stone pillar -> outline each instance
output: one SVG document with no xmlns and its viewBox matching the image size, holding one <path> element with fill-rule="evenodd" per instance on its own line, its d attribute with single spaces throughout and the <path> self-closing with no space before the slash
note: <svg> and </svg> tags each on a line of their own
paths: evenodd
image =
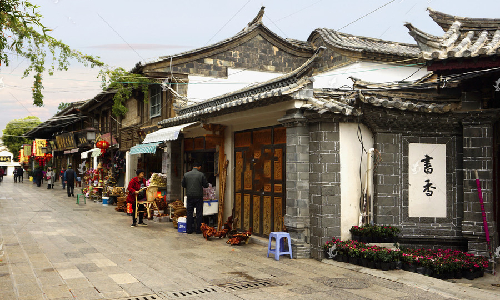
<svg viewBox="0 0 500 300">
<path fill-rule="evenodd" d="M 468 251 L 472 253 L 488 256 L 488 252 L 485 233 L 483 225 L 483 220 L 476 182 L 475 170 L 478 171 L 488 226 L 490 237 L 493 247 L 498 246 L 498 234 L 496 231 L 497 226 L 494 219 L 493 178 L 493 122 L 489 119 L 472 118 L 463 121 L 463 168 L 464 216 L 462 224 L 462 230 L 463 236 L 468 240 Z"/>
<path fill-rule="evenodd" d="M 293 110 L 288 112 L 283 118 L 279 120 L 286 128 L 286 139 L 287 143 L 286 154 L 286 211 L 284 219 L 284 223 L 292 239 L 292 251 L 294 258 L 310 258 L 310 232 L 309 228 L 310 224 L 309 211 L 309 133 L 307 121 L 300 110 Z"/>
<path fill-rule="evenodd" d="M 309 124 L 310 137 L 309 152 L 310 167 L 309 188 L 310 193 L 309 204 L 311 228 L 311 256 L 316 259 L 322 259 L 324 255 L 322 246 L 333 237 L 340 238 L 341 234 L 341 183 L 340 160 L 340 138 L 339 125 L 338 121 L 332 121 L 332 118 L 326 118 Z"/>
<path fill-rule="evenodd" d="M 181 142 L 179 138 L 178 140 L 166 142 L 166 146 L 164 149 L 162 160 L 162 173 L 167 174 L 167 189 L 166 198 L 168 202 L 173 201 L 178 199 L 182 200 L 181 197 L 182 193 L 181 186 L 182 175 L 181 158 Z"/>
</svg>

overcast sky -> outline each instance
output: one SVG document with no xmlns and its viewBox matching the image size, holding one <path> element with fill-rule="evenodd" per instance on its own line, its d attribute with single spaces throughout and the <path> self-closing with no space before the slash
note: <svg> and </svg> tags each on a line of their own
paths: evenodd
<svg viewBox="0 0 500 300">
<path fill-rule="evenodd" d="M 211 44 L 234 35 L 255 17 L 262 5 L 266 7 L 263 24 L 282 37 L 306 40 L 315 28 L 329 28 L 352 34 L 400 42 L 415 43 L 404 26 L 404 22 L 410 22 L 423 31 L 440 36 L 444 33 L 428 15 L 427 7 L 449 14 L 467 17 L 500 18 L 500 1 L 496 0 L 343 0 L 300 0 L 234 0 L 228 1 L 186 0 L 182 1 L 160 0 L 35 0 L 31 2 L 39 5 L 44 24 L 53 30 L 50 34 L 75 49 L 88 54 L 98 56 L 108 65 L 130 69 L 137 63 Z M 26 64 L 24 60 L 13 57 L 10 66 L 0 66 L 0 77 L 4 82 L 0 86 L 0 102 L 3 112 L 0 116 L 0 130 L 4 129 L 7 122 L 13 119 L 34 115 L 45 121 L 56 113 L 59 102 L 71 102 L 93 98 L 101 89 L 96 69 L 86 68 L 76 62 L 72 63 L 68 72 L 56 72 L 53 77 L 44 76 L 44 107 L 36 107 L 32 105 L 31 91 L 32 77 L 21 79 Z"/>
</svg>

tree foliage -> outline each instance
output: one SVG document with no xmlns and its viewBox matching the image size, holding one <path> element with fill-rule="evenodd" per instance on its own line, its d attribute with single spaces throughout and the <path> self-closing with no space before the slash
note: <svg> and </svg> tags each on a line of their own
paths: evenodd
<svg viewBox="0 0 500 300">
<path fill-rule="evenodd" d="M 58 113 L 71 106 L 71 103 L 69 103 L 61 102 L 58 106 L 58 108 L 57 113 Z"/>
<path fill-rule="evenodd" d="M 8 151 L 14 154 L 14 158 L 17 162 L 18 157 L 18 153 L 20 149 L 23 144 L 29 144 L 32 140 L 24 137 L 23 137 L 25 133 L 29 132 L 29 131 L 37 126 L 42 123 L 38 117 L 33 116 L 29 116 L 22 119 L 15 119 L 7 123 L 6 127 L 3 131 L 3 138 L 2 136 L 3 144 L 10 150 Z"/>
<path fill-rule="evenodd" d="M 124 104 L 132 95 L 133 90 L 141 90 L 144 96 L 144 99 L 148 99 L 149 93 L 149 85 L 157 83 L 154 79 L 148 78 L 141 74 L 132 73 L 126 71 L 122 68 L 118 68 L 114 69 L 104 69 L 99 72 L 102 80 L 101 87 L 113 94 L 114 92 L 112 112 L 114 116 L 125 116 L 127 109 Z"/>
<path fill-rule="evenodd" d="M 91 67 L 104 65 L 99 59 L 79 52 L 72 49 L 61 41 L 54 38 L 47 34 L 51 30 L 45 27 L 41 22 L 42 15 L 37 11 L 38 7 L 27 1 L 21 0 L 0 0 L 0 64 L 9 65 L 9 54 L 17 55 L 26 59 L 30 63 L 23 75 L 24 78 L 33 73 L 34 80 L 32 90 L 33 104 L 37 106 L 43 106 L 42 83 L 43 73 L 46 69 L 46 61 L 47 53 L 52 54 L 52 62 L 48 72 L 52 76 L 55 69 L 63 71 L 68 69 L 70 59 L 75 59 L 79 62 Z"/>
</svg>

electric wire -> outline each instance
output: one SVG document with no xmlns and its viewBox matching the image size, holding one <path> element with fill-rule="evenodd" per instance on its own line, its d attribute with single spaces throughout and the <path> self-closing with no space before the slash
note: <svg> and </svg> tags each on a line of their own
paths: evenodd
<svg viewBox="0 0 500 300">
<path fill-rule="evenodd" d="M 339 31 L 355 23 L 377 11 L 390 4 L 396 1 L 397 0 L 392 0 L 366 14 L 351 22 L 336 30 Z"/>
<path fill-rule="evenodd" d="M 232 16 L 214 35 L 207 41 L 206 45 L 208 45 L 213 38 L 230 22 L 246 5 L 251 1 L 249 0 Z"/>
</svg>

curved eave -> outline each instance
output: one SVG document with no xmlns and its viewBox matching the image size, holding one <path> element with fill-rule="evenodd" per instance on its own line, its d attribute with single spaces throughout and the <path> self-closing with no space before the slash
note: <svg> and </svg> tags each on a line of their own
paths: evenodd
<svg viewBox="0 0 500 300">
<path fill-rule="evenodd" d="M 418 58 L 420 54 L 420 51 L 417 45 L 396 42 L 366 37 L 352 35 L 350 34 L 341 33 L 331 29 L 319 28 L 312 32 L 308 38 L 308 42 L 311 43 L 317 36 L 321 37 L 325 44 L 334 49 L 344 51 L 355 53 L 363 53 L 380 54 L 395 57 L 405 57 Z M 360 45 L 350 45 L 346 42 L 342 42 L 343 39 L 348 39 L 353 38 L 357 40 Z M 410 48 L 404 51 L 399 51 L 396 49 L 383 49 L 384 45 L 386 47 L 405 47 Z M 369 43 L 375 45 L 370 47 Z M 368 45 L 361 45 L 364 43 Z"/>
<path fill-rule="evenodd" d="M 495 30 L 500 28 L 500 19 L 494 18 L 475 18 L 459 17 L 433 10 L 432 8 L 427 8 L 429 15 L 444 31 L 448 31 L 449 29 L 456 20 L 462 23 L 462 30 Z"/>
</svg>

